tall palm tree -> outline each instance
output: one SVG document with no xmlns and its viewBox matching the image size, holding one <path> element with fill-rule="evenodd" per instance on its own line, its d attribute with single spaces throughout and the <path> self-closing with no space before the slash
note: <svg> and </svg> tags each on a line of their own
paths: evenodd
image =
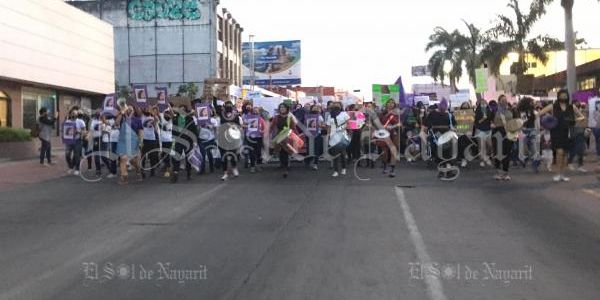
<svg viewBox="0 0 600 300">
<path fill-rule="evenodd" d="M 426 52 L 436 49 L 430 58 L 428 64 L 433 78 L 437 83 L 438 80 L 443 84 L 447 74 L 448 76 L 451 88 L 455 91 L 456 90 L 457 82 L 462 75 L 462 64 L 460 52 L 463 40 L 460 38 L 460 34 L 457 30 L 450 32 L 441 27 L 436 27 L 433 34 L 429 37 L 429 41 L 425 49 Z M 446 62 L 452 64 L 452 68 L 446 75 L 445 69 Z"/>
<path fill-rule="evenodd" d="M 482 34 L 482 31 L 473 24 L 466 21 L 462 20 L 469 32 L 468 36 L 460 34 L 457 38 L 460 40 L 459 45 L 461 46 L 459 50 L 460 57 L 460 61 L 464 61 L 469 79 L 472 84 L 475 85 L 476 79 L 475 71 L 482 65 L 481 54 L 480 52 L 485 45 L 485 40 Z"/>
<path fill-rule="evenodd" d="M 509 0 L 508 6 L 515 15 L 511 17 L 504 15 L 498 15 L 498 21 L 495 27 L 494 27 L 487 32 L 488 45 L 482 50 L 482 59 L 487 62 L 490 72 L 495 75 L 499 74 L 500 65 L 510 52 L 516 52 L 518 55 L 518 61 L 511 66 L 511 73 L 518 75 L 523 75 L 527 70 L 527 65 L 525 59 L 528 54 L 545 64 L 548 60 L 547 51 L 560 50 L 564 48 L 564 44 L 560 41 L 554 38 L 547 36 L 539 36 L 531 38 L 530 34 L 534 25 L 546 12 L 546 5 L 550 0 L 534 0 L 529 7 L 529 12 L 525 13 L 520 6 L 519 0 Z"/>
<path fill-rule="evenodd" d="M 437 49 L 432 55 L 429 60 L 429 67 L 431 71 L 433 79 L 437 82 L 438 78 L 443 84 L 447 74 L 449 78 L 450 85 L 455 92 L 457 89 L 457 83 L 463 75 L 464 67 L 466 67 L 467 74 L 471 83 L 474 84 L 476 79 L 475 70 L 482 64 L 481 59 L 480 52 L 483 47 L 485 39 L 483 37 L 481 30 L 474 25 L 463 20 L 468 30 L 469 35 L 463 35 L 457 30 L 450 32 L 440 27 L 436 27 L 433 34 L 430 36 L 430 40 L 426 47 L 426 51 Z M 444 66 L 448 63 L 452 66 L 446 75 Z"/>
</svg>

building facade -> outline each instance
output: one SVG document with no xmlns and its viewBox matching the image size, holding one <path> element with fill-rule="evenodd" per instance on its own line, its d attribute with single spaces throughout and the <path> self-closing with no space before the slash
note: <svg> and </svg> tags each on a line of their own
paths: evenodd
<svg viewBox="0 0 600 300">
<path fill-rule="evenodd" d="M 59 117 L 64 118 L 65 112 L 75 104 L 90 109 L 100 106 L 104 95 L 114 90 L 114 51 L 112 26 L 59 0 L 36 1 L 32 0 L 0 0 L 0 39 L 2 43 L 0 50 L 0 126 L 31 129 L 34 136 L 39 108 L 46 107 L 51 114 L 59 110 Z"/>
<path fill-rule="evenodd" d="M 69 1 L 68 3 L 113 25 L 114 29 L 116 79 L 119 86 L 147 85 L 150 98 L 156 95 L 155 87 L 167 87 L 171 95 L 176 94 L 182 84 L 195 83 L 202 92 L 204 80 L 210 78 L 228 78 L 233 85 L 242 82 L 239 67 L 241 59 L 239 46 L 243 30 L 226 10 L 219 10 L 219 0 L 96 0 L 94 1 Z"/>
</svg>

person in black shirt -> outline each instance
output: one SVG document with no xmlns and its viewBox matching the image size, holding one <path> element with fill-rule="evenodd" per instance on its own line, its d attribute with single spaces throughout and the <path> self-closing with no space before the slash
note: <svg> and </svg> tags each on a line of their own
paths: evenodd
<svg viewBox="0 0 600 300">
<path fill-rule="evenodd" d="M 438 109 L 431 112 L 426 119 L 423 131 L 425 134 L 430 133 L 429 139 L 431 147 L 432 154 L 438 164 L 444 161 L 452 159 L 452 147 L 445 147 L 441 156 L 438 154 L 438 146 L 436 142 L 437 137 L 451 130 L 456 122 L 454 116 L 448 112 L 448 103 L 446 100 L 442 100 Z"/>
<path fill-rule="evenodd" d="M 229 141 L 226 137 L 222 139 L 221 135 L 227 130 L 232 129 L 242 130 L 242 121 L 240 116 L 234 106 L 233 102 L 228 101 L 224 103 L 222 108 L 217 107 L 217 113 L 219 113 L 220 119 L 220 125 L 219 135 L 217 138 L 219 142 L 219 146 L 224 174 L 222 178 L 223 181 L 229 179 L 231 174 L 235 177 L 239 177 L 239 171 L 237 165 L 239 158 L 238 149 L 228 149 L 235 147 L 237 142 L 235 141 Z M 226 145 L 222 143 L 226 141 Z"/>
<path fill-rule="evenodd" d="M 523 142 L 527 145 L 528 157 L 519 157 L 524 162 L 531 158 L 533 168 L 536 173 L 538 172 L 541 160 L 540 155 L 540 150 L 538 146 L 539 142 L 539 128 L 540 126 L 539 117 L 536 110 L 535 111 L 534 99 L 530 97 L 525 97 L 520 100 L 517 106 L 520 117 L 524 120 L 524 123 L 522 131 L 525 138 Z"/>
<path fill-rule="evenodd" d="M 480 157 L 482 161 L 481 160 L 480 166 L 485 168 L 485 165 L 491 166 L 492 164 L 488 152 L 492 145 L 491 138 L 491 124 L 494 117 L 493 113 L 486 100 L 480 100 L 476 107 L 475 113 L 475 117 L 473 129 L 473 136 L 478 138 L 479 140 Z"/>
<path fill-rule="evenodd" d="M 556 183 L 562 181 L 566 182 L 570 180 L 564 173 L 566 168 L 567 162 L 566 152 L 570 150 L 571 144 L 570 132 L 577 122 L 586 118 L 581 113 L 571 102 L 568 90 L 562 90 L 558 92 L 558 98 L 556 102 L 545 107 L 540 113 L 540 116 L 550 112 L 558 121 L 558 126 L 551 130 L 551 138 L 553 150 L 556 150 L 556 163 L 558 166 L 558 172 L 553 179 Z"/>
</svg>

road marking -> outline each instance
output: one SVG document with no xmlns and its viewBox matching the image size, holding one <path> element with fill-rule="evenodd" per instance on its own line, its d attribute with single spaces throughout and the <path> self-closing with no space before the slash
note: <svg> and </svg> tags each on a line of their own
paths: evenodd
<svg viewBox="0 0 600 300">
<path fill-rule="evenodd" d="M 413 215 L 407 202 L 403 190 L 400 188 L 395 188 L 397 199 L 400 204 L 403 211 L 405 222 L 410 234 L 410 238 L 415 248 L 416 253 L 421 265 L 428 266 L 432 264 L 433 262 L 430 256 L 427 252 L 423 238 L 418 228 Z M 426 274 L 424 277 L 428 293 L 431 300 L 448 300 L 444 293 L 442 283 L 439 278 L 430 274 Z"/>
</svg>

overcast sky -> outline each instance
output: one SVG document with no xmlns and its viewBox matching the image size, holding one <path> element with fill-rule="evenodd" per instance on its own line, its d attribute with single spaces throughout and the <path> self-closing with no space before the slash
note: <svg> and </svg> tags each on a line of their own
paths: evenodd
<svg viewBox="0 0 600 300">
<path fill-rule="evenodd" d="M 402 74 L 405 86 L 409 90 L 412 83 L 430 83 L 431 79 L 410 77 L 411 66 L 427 64 L 428 55 L 423 50 L 435 26 L 441 26 L 450 30 L 456 28 L 466 33 L 461 18 L 473 23 L 482 28 L 488 28 L 497 13 L 511 13 L 506 6 L 507 0 L 419 0 L 415 1 L 383 0 L 221 0 L 222 6 L 228 9 L 245 30 L 243 34 L 246 42 L 250 33 L 256 35 L 255 41 L 286 40 L 298 39 L 302 41 L 302 77 L 304 86 L 326 85 L 352 89 L 370 90 L 371 83 L 392 83 Z M 594 0 L 577 0 L 574 11 L 575 19 L 575 30 L 588 41 L 589 47 L 600 47 L 600 4 Z M 556 0 L 534 30 L 536 34 L 548 34 L 564 40 L 564 16 L 560 1 Z M 531 0 L 521 0 L 526 9 Z"/>
</svg>

